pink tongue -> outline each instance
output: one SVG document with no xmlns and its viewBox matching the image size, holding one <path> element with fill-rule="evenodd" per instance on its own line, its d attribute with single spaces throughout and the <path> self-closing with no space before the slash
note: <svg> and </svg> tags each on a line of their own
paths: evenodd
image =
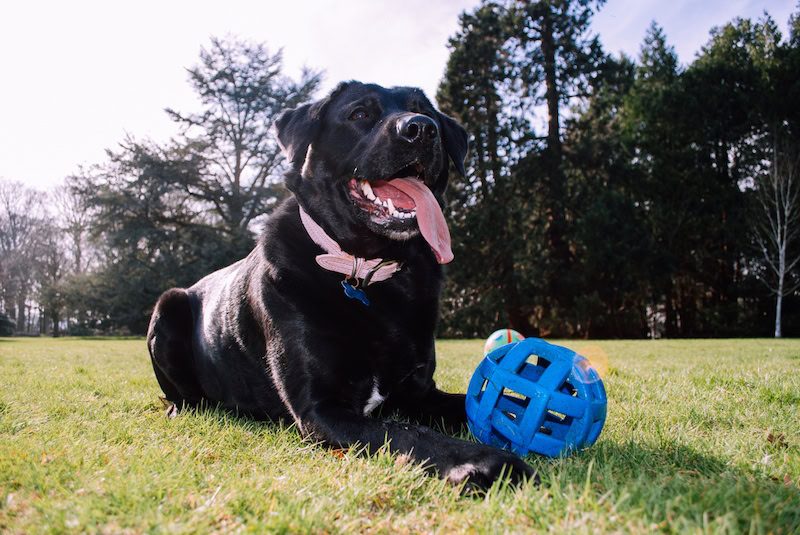
<svg viewBox="0 0 800 535">
<path fill-rule="evenodd" d="M 414 178 L 396 178 L 391 180 L 390 184 L 412 198 L 416 204 L 417 220 L 421 233 L 436 255 L 437 261 L 441 264 L 449 263 L 454 257 L 451 248 L 451 239 L 445 219 L 437 201 L 430 189 L 419 180 Z"/>
</svg>

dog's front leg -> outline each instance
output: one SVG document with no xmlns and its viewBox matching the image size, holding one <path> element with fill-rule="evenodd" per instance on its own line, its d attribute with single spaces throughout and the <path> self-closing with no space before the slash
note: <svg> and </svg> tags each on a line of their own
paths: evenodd
<svg viewBox="0 0 800 535">
<path fill-rule="evenodd" d="M 448 432 L 459 432 L 462 426 L 466 424 L 465 395 L 448 393 L 437 388 L 433 377 L 436 365 L 434 344 L 432 339 L 427 352 L 425 364 L 418 366 L 395 387 L 386 402 L 384 407 L 389 411 L 396 411 L 412 421 L 427 425 L 443 425 Z"/>
<path fill-rule="evenodd" d="M 390 451 L 407 454 L 417 461 L 425 464 L 426 469 L 455 484 L 465 482 L 474 487 L 487 488 L 505 472 L 515 484 L 535 477 L 533 470 L 521 459 L 515 455 L 495 448 L 446 436 L 426 427 L 392 421 L 373 419 L 323 402 L 306 414 L 303 423 L 303 430 L 309 436 L 333 447 L 366 446 L 372 453 L 387 443 Z"/>
<path fill-rule="evenodd" d="M 426 425 L 442 425 L 448 432 L 455 433 L 459 432 L 466 423 L 465 395 L 449 393 L 439 390 L 431 380 L 426 388 L 412 388 L 405 390 L 399 390 L 392 393 L 386 403 L 384 413 L 396 411 L 409 420 Z"/>
</svg>

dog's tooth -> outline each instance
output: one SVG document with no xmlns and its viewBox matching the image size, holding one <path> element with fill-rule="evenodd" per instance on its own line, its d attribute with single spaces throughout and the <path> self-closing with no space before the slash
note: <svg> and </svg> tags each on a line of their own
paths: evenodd
<svg viewBox="0 0 800 535">
<path fill-rule="evenodd" d="M 375 196 L 373 200 L 374 204 L 379 205 L 379 206 L 382 205 L 382 202 L 380 198 L 376 196 Z"/>
<path fill-rule="evenodd" d="M 387 207 L 390 213 L 391 214 L 392 214 L 397 211 L 393 204 L 391 199 L 388 199 L 387 202 Z"/>
<path fill-rule="evenodd" d="M 367 198 L 371 200 L 375 199 L 375 194 L 374 194 L 370 185 L 366 180 L 362 180 L 361 183 L 361 188 Z"/>
</svg>

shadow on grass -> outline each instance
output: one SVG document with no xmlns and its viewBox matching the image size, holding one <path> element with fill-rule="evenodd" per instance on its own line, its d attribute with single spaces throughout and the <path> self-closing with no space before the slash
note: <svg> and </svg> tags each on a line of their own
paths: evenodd
<svg viewBox="0 0 800 535">
<path fill-rule="evenodd" d="M 597 461 L 604 460 L 616 462 L 619 467 L 627 468 L 631 474 L 640 475 L 646 473 L 668 474 L 681 473 L 719 474 L 729 470 L 729 465 L 718 457 L 699 452 L 683 444 L 669 443 L 657 448 L 650 444 L 632 441 L 624 443 L 614 443 L 604 442 L 595 456 Z"/>
<path fill-rule="evenodd" d="M 276 426 L 287 427 L 291 426 L 292 422 L 280 420 L 274 420 L 264 413 L 256 413 L 249 411 L 238 410 L 225 408 L 220 404 L 205 400 L 192 404 L 185 403 L 177 408 L 175 413 L 169 408 L 161 398 L 153 403 L 153 407 L 162 412 L 168 418 L 170 414 L 193 414 L 199 417 L 228 422 L 244 427 L 248 427 L 254 424 L 268 426 L 272 425 Z"/>
<path fill-rule="evenodd" d="M 773 532 L 792 532 L 800 527 L 800 492 L 794 484 L 787 484 L 781 479 L 772 479 L 754 470 L 728 462 L 712 454 L 701 453 L 685 445 L 672 443 L 659 447 L 649 444 L 630 441 L 626 443 L 601 442 L 577 456 L 567 459 L 564 469 L 566 477 L 585 476 L 589 461 L 594 460 L 592 480 L 598 497 L 611 490 L 618 498 L 626 493 L 630 496 L 620 510 L 638 511 L 660 528 L 681 529 L 672 522 L 677 518 L 702 524 L 704 516 L 712 520 L 728 515 L 722 522 L 735 524 L 737 530 L 748 531 L 754 519 Z M 546 459 L 538 459 L 533 462 L 542 473 L 557 477 L 552 462 Z"/>
</svg>

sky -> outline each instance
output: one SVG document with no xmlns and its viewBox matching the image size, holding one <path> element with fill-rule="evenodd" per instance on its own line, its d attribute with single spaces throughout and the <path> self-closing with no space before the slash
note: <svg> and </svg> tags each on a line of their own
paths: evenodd
<svg viewBox="0 0 800 535">
<path fill-rule="evenodd" d="M 178 131 L 163 111 L 166 106 L 184 112 L 198 110 L 198 102 L 187 82 L 186 69 L 197 63 L 200 47 L 209 45 L 209 37 L 230 35 L 266 43 L 272 51 L 283 47 L 284 72 L 296 77 L 303 66 L 326 72 L 319 97 L 340 81 L 352 79 L 382 84 L 419 86 L 433 99 L 448 57 L 447 41 L 458 29 L 458 14 L 479 4 L 479 0 L 368 0 L 242 1 L 172 0 L 125 2 L 72 0 L 68 2 L 31 0 L 5 3 L 0 22 L 0 177 L 40 189 L 50 189 L 84 165 L 104 162 L 106 149 L 113 148 L 128 135 L 165 142 Z M 793 0 L 627 0 L 608 0 L 592 23 L 607 52 L 637 56 L 648 25 L 655 19 L 664 29 L 670 44 L 674 46 L 682 63 L 689 63 L 709 38 L 709 30 L 736 17 L 759 18 L 766 9 L 785 32 L 788 16 L 798 8 Z"/>
</svg>

